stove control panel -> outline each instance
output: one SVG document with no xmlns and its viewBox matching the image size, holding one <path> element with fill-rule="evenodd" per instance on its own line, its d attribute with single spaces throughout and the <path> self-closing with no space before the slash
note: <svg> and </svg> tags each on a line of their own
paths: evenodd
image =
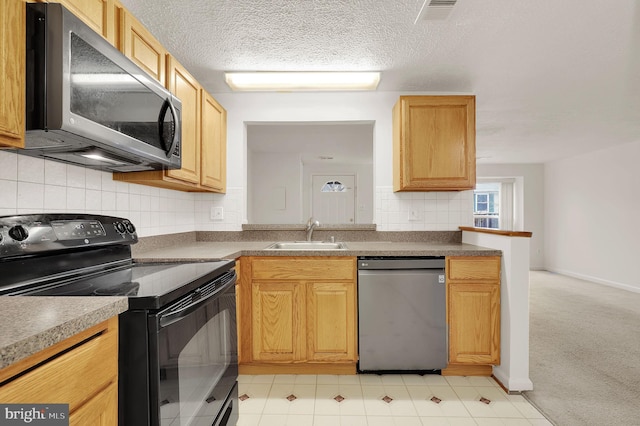
<svg viewBox="0 0 640 426">
<path fill-rule="evenodd" d="M 88 248 L 96 246 L 131 244 L 136 243 L 138 238 L 135 226 L 127 219 L 109 216 L 68 214 L 36 214 L 30 215 L 0 216 L 0 258 L 39 253 L 63 249 L 80 248 Z"/>
<path fill-rule="evenodd" d="M 53 230 L 59 240 L 71 240 L 87 238 L 106 237 L 107 235 L 105 230 L 101 222 L 96 220 L 90 221 L 70 220 L 72 221 L 58 221 L 50 222 Z"/>
</svg>

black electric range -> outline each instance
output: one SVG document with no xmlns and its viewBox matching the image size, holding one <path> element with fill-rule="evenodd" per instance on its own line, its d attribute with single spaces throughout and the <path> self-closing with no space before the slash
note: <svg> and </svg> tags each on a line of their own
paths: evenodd
<svg viewBox="0 0 640 426">
<path fill-rule="evenodd" d="M 0 295 L 19 296 L 127 296 L 130 308 L 119 317 L 119 416 L 121 425 L 169 425 L 177 418 L 217 425 L 235 424 L 237 418 L 237 349 L 235 289 L 236 277 L 234 260 L 219 260 L 204 262 L 138 263 L 132 260 L 131 248 L 138 240 L 135 226 L 128 219 L 109 216 L 78 214 L 37 214 L 0 217 Z"/>
</svg>

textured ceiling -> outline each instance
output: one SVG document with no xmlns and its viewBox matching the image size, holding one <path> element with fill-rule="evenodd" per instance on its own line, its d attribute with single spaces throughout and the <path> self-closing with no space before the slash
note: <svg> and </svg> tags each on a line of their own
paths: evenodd
<svg viewBox="0 0 640 426">
<path fill-rule="evenodd" d="M 228 92 L 222 72 L 234 70 L 379 70 L 383 73 L 378 91 L 472 93 L 477 96 L 477 151 L 480 162 L 543 162 L 605 147 L 640 140 L 640 2 L 636 0 L 459 0 L 447 20 L 415 22 L 424 0 L 121 0 L 211 93 Z"/>
</svg>

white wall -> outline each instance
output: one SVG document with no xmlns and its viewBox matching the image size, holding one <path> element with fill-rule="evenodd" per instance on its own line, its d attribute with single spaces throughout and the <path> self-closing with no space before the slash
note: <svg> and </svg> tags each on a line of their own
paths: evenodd
<svg viewBox="0 0 640 426">
<path fill-rule="evenodd" d="M 326 121 L 333 122 L 356 121 L 374 121 L 374 184 L 375 190 L 374 209 L 374 221 L 382 231 L 436 230 L 456 230 L 460 225 L 471 226 L 473 222 L 472 209 L 472 191 L 433 193 L 392 193 L 392 108 L 401 92 L 350 92 L 346 93 L 222 93 L 213 95 L 227 111 L 228 162 L 234 166 L 228 167 L 228 185 L 244 189 L 246 200 L 247 172 L 246 123 L 281 122 L 303 122 Z M 417 218 L 409 221 L 409 213 L 412 209 L 417 212 Z M 245 216 L 243 222 L 249 219 Z"/>
<path fill-rule="evenodd" d="M 373 223 L 374 200 L 373 175 L 372 166 L 365 164 L 350 164 L 346 165 L 340 164 L 330 164 L 312 163 L 303 165 L 303 178 L 302 182 L 303 204 L 303 218 L 305 222 L 311 215 L 312 180 L 314 175 L 354 175 L 356 186 L 356 198 L 355 202 L 356 214 L 355 223 Z"/>
<path fill-rule="evenodd" d="M 477 178 L 516 178 L 515 185 L 518 199 L 513 201 L 522 216 L 522 224 L 513 230 L 528 231 L 533 233 L 530 243 L 530 269 L 544 269 L 545 262 L 544 243 L 545 226 L 544 221 L 544 164 L 476 164 Z"/>
<path fill-rule="evenodd" d="M 301 189 L 302 167 L 299 154 L 293 153 L 260 153 L 260 155 L 252 155 L 249 162 L 248 173 L 249 177 L 248 181 L 250 189 L 248 205 L 248 217 L 250 223 L 275 224 L 290 224 L 301 223 L 302 217 L 302 204 Z"/>
<path fill-rule="evenodd" d="M 640 158 L 640 141 L 545 164 L 545 263 L 548 270 L 638 292 L 640 292 L 640 273 L 638 268 L 640 229 L 637 225 L 640 209 L 640 168 L 637 163 Z"/>
<path fill-rule="evenodd" d="M 529 263 L 530 238 L 512 237 L 483 233 L 463 231 L 462 236 L 463 243 L 494 248 L 502 251 L 501 264 L 500 303 L 501 327 L 500 334 L 501 364 L 493 368 L 493 373 L 509 391 L 524 391 L 533 389 L 533 384 L 529 377 Z"/>
</svg>

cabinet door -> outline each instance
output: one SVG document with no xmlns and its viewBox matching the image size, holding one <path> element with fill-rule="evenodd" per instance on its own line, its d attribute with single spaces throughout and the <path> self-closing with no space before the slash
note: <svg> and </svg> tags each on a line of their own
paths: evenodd
<svg viewBox="0 0 640 426">
<path fill-rule="evenodd" d="M 356 307 L 355 282 L 318 282 L 316 283 L 307 283 L 307 358 L 311 361 L 356 361 Z"/>
<path fill-rule="evenodd" d="M 24 132 L 25 124 L 24 120 L 25 102 L 25 35 L 25 6 L 22 1 L 2 1 L 0 5 L 0 101 L 0 145 L 16 147 L 24 147 Z"/>
<path fill-rule="evenodd" d="M 121 22 L 121 32 L 120 36 L 121 42 L 119 48 L 125 55 L 131 59 L 150 75 L 164 85 L 166 82 L 166 61 L 167 51 L 155 37 L 132 15 L 125 8 L 120 8 Z"/>
<path fill-rule="evenodd" d="M 394 143 L 394 191 L 447 190 L 473 189 L 475 185 L 475 96 L 402 96 L 393 109 Z"/>
<path fill-rule="evenodd" d="M 116 426 L 118 423 L 118 387 L 117 382 L 113 382 L 108 387 L 88 401 L 76 411 L 70 415 L 69 420 L 70 426 L 84 426 L 88 425 L 95 426 Z"/>
<path fill-rule="evenodd" d="M 448 286 L 448 312 L 450 332 L 449 337 L 449 363 L 480 364 L 500 364 L 500 288 L 499 284 L 476 282 L 450 282 Z"/>
<path fill-rule="evenodd" d="M 55 345 L 16 363 L 0 371 L 11 371 L 12 377 L 1 377 L 0 381 L 5 383 L 0 388 L 0 400 L 4 403 L 32 403 L 36 404 L 59 403 L 69 404 L 70 425 L 117 425 L 118 349 L 118 316 L 108 320 Z M 83 421 L 83 419 L 95 419 L 98 421 Z M 85 409 L 88 404 L 92 405 Z"/>
<path fill-rule="evenodd" d="M 206 91 L 202 90 L 202 117 L 201 146 L 201 177 L 200 182 L 202 186 L 209 188 L 216 192 L 224 193 L 226 190 L 226 110 L 210 95 Z"/>
<path fill-rule="evenodd" d="M 200 99 L 201 89 L 197 81 L 190 75 L 187 70 L 169 55 L 167 61 L 169 73 L 168 89 L 182 101 L 182 114 L 181 169 L 167 171 L 167 176 L 198 185 L 200 181 L 200 128 L 201 106 Z"/>
<path fill-rule="evenodd" d="M 301 313 L 305 311 L 304 306 L 305 301 L 302 284 L 293 282 L 252 282 L 252 331 L 253 361 L 295 361 L 303 359 L 305 354 L 304 342 L 305 318 Z"/>
<path fill-rule="evenodd" d="M 114 5 L 112 0 L 55 0 L 67 8 L 95 31 L 100 34 L 113 45 L 116 46 L 116 31 Z"/>
</svg>

